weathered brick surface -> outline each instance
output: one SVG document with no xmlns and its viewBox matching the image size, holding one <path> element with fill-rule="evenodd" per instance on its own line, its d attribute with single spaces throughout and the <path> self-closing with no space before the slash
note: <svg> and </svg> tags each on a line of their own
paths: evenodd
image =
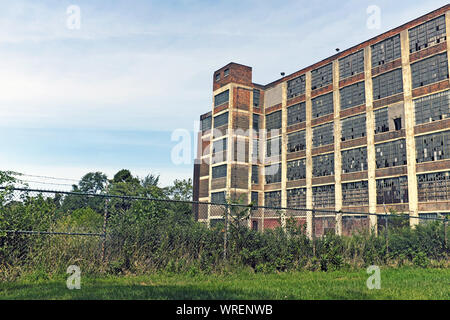
<svg viewBox="0 0 450 320">
<path fill-rule="evenodd" d="M 414 89 L 413 88 L 412 95 L 414 99 L 423 95 L 431 94 L 432 93 L 450 88 L 449 80 L 448 79 L 442 81 L 425 86 Z"/>
<path fill-rule="evenodd" d="M 250 90 L 238 87 L 233 89 L 233 104 L 235 108 L 242 110 L 249 110 L 250 102 Z"/>
<path fill-rule="evenodd" d="M 450 118 L 447 119 L 441 120 L 440 120 L 415 126 L 414 130 L 414 134 L 418 134 L 430 132 L 450 129 Z"/>
<path fill-rule="evenodd" d="M 445 170 L 450 168 L 450 159 L 446 160 L 433 161 L 421 163 L 416 164 L 416 173 L 421 173 L 433 171 L 438 171 Z"/>
<path fill-rule="evenodd" d="M 221 189 L 226 187 L 226 179 L 224 176 L 223 178 L 219 178 L 213 179 L 211 181 L 211 188 L 212 190 Z"/>
<path fill-rule="evenodd" d="M 287 159 L 288 161 L 291 160 L 302 158 L 306 157 L 306 150 L 302 150 L 297 152 L 292 153 L 288 153 L 287 155 Z"/>
<path fill-rule="evenodd" d="M 334 150 L 334 144 L 330 144 L 328 145 L 317 147 L 312 149 L 312 155 L 316 155 L 325 153 L 330 152 Z"/>
<path fill-rule="evenodd" d="M 373 107 L 374 109 L 392 104 L 393 104 L 400 101 L 404 101 L 404 97 L 403 93 L 399 93 L 399 94 L 394 95 L 377 100 L 374 100 L 373 103 Z"/>
<path fill-rule="evenodd" d="M 199 197 L 201 198 L 208 197 L 209 195 L 209 181 L 206 179 L 201 179 L 199 182 Z"/>
<path fill-rule="evenodd" d="M 437 201 L 435 202 L 419 203 L 419 212 L 421 211 L 425 212 L 442 211 L 447 211 L 450 209 L 448 201 Z"/>
<path fill-rule="evenodd" d="M 340 111 L 340 117 L 343 118 L 344 118 L 348 116 L 364 113 L 366 112 L 366 105 L 364 104 L 362 105 L 353 107 L 346 109 Z"/>
<path fill-rule="evenodd" d="M 394 131 L 390 131 L 381 133 L 375 135 L 374 138 L 375 143 L 377 143 L 400 138 L 404 138 L 406 135 L 405 129 L 401 129 L 401 130 Z"/>
<path fill-rule="evenodd" d="M 397 59 L 389 62 L 379 66 L 374 67 L 371 72 L 373 77 L 379 75 L 379 74 L 388 72 L 401 66 L 401 58 L 399 58 Z"/>
<path fill-rule="evenodd" d="M 225 103 L 223 104 L 222 104 L 214 108 L 213 113 L 214 115 L 224 110 L 228 109 L 229 105 L 229 103 Z"/>
<path fill-rule="evenodd" d="M 311 93 L 311 97 L 313 98 L 318 96 L 324 94 L 331 92 L 333 89 L 333 84 L 331 83 L 326 86 L 322 87 L 312 91 Z"/>
<path fill-rule="evenodd" d="M 249 170 L 247 165 L 232 165 L 231 168 L 231 188 L 236 188 L 247 189 L 248 187 L 248 172 Z"/>
<path fill-rule="evenodd" d="M 361 171 L 361 172 L 343 173 L 342 173 L 341 177 L 341 181 L 343 182 L 361 180 L 366 180 L 368 177 L 368 172 L 366 171 Z"/>
<path fill-rule="evenodd" d="M 353 84 L 362 80 L 364 80 L 364 72 L 357 74 L 350 77 L 348 77 L 339 81 L 339 86 L 340 88 Z"/>
<path fill-rule="evenodd" d="M 333 121 L 334 116 L 333 114 L 330 114 L 317 118 L 311 120 L 311 125 L 314 126 L 323 124 L 329 122 Z"/>
<path fill-rule="evenodd" d="M 407 174 L 407 167 L 408 166 L 405 165 L 401 166 L 376 169 L 376 178 L 380 178 L 384 177 L 395 176 L 403 175 Z"/>
<path fill-rule="evenodd" d="M 273 106 L 270 106 L 265 109 L 265 113 L 266 115 L 276 111 L 281 110 L 282 106 L 281 102 L 280 104 L 277 104 Z"/>
<path fill-rule="evenodd" d="M 272 184 L 265 184 L 264 186 L 264 190 L 267 191 L 271 191 L 280 190 L 281 188 L 281 183 L 274 183 Z"/>
<path fill-rule="evenodd" d="M 300 122 L 302 123 L 298 123 L 287 127 L 287 133 L 290 133 L 295 131 L 302 130 L 306 128 L 306 122 Z"/>
<path fill-rule="evenodd" d="M 362 137 L 358 138 L 341 142 L 341 149 L 344 149 L 358 147 L 362 146 L 367 145 L 367 137 Z"/>
<path fill-rule="evenodd" d="M 376 212 L 376 213 L 380 214 L 384 214 L 386 212 L 390 213 L 390 210 L 394 210 L 397 213 L 409 213 L 409 205 L 406 203 L 402 204 L 386 204 L 386 206 L 381 205 L 377 205 Z"/>
<path fill-rule="evenodd" d="M 230 83 L 235 83 L 250 86 L 252 85 L 252 69 L 251 67 L 235 63 L 231 63 L 218 70 L 213 74 L 213 89 L 214 91 Z M 229 74 L 226 78 L 224 75 L 224 70 L 229 69 Z M 220 81 L 216 81 L 216 74 L 220 74 Z"/>
<path fill-rule="evenodd" d="M 287 188 L 303 187 L 306 186 L 306 179 L 298 179 L 300 180 L 291 181 L 287 181 Z"/>
<path fill-rule="evenodd" d="M 301 102 L 303 102 L 307 99 L 306 98 L 305 94 L 302 94 L 298 96 L 291 99 L 288 99 L 287 102 L 287 107 L 297 104 Z"/>
<path fill-rule="evenodd" d="M 439 53 L 443 52 L 447 50 L 447 42 L 444 42 L 440 43 L 414 53 L 410 54 L 410 63 L 412 63 L 416 61 L 433 55 Z"/>
<path fill-rule="evenodd" d="M 327 184 L 334 183 L 335 179 L 334 174 L 333 176 L 315 177 L 312 178 L 312 185 L 316 185 Z"/>
</svg>

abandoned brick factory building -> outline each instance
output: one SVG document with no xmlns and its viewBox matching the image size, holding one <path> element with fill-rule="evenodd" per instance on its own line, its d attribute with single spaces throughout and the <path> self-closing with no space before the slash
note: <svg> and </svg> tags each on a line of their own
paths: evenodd
<svg viewBox="0 0 450 320">
<path fill-rule="evenodd" d="M 413 217 L 424 216 L 433 217 L 450 213 L 450 91 L 448 58 L 450 26 L 450 4 L 305 68 L 265 85 L 252 83 L 252 67 L 231 63 L 214 72 L 212 110 L 200 116 L 201 123 L 196 163 L 194 167 L 194 201 L 221 203 L 227 198 L 244 197 L 244 202 L 270 207 L 319 209 L 352 212 L 383 213 L 390 210 L 409 214 Z M 256 229 L 272 228 L 280 223 L 275 219 L 252 217 L 249 225 Z M 207 223 L 223 218 L 220 212 L 209 210 L 198 210 L 197 219 Z M 376 214 L 368 217 L 368 225 L 377 225 Z M 410 225 L 419 224 L 419 219 L 410 218 Z"/>
</svg>

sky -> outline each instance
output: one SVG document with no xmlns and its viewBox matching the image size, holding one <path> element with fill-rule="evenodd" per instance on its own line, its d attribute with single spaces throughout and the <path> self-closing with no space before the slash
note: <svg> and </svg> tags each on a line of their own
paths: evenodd
<svg viewBox="0 0 450 320">
<path fill-rule="evenodd" d="M 11 170 L 31 175 L 22 178 L 45 183 L 30 183 L 30 186 L 56 190 L 69 190 L 71 183 L 90 171 L 103 171 L 111 178 L 119 169 L 129 169 L 136 175 L 159 174 L 162 187 L 169 185 L 175 180 L 192 177 L 195 146 L 195 130 L 200 115 L 212 109 L 212 73 L 232 61 L 253 67 L 253 82 L 266 84 L 278 79 L 281 71 L 289 74 L 334 54 L 337 47 L 343 50 L 447 4 L 439 0 L 379 1 L 302 1 L 224 0 L 206 1 L 182 0 L 178 1 L 98 0 L 46 1 L 0 0 L 0 170 Z M 171 137 L 177 128 L 189 132 L 186 151 L 190 160 L 180 164 L 172 160 L 172 151 L 179 142 Z M 380 25 L 376 28 L 368 28 L 367 22 L 373 12 L 367 12 L 367 8 L 376 5 L 380 10 Z M 66 181 L 46 178 L 42 176 L 72 179 Z M 79 15 L 71 9 L 74 5 L 79 9 Z"/>
</svg>

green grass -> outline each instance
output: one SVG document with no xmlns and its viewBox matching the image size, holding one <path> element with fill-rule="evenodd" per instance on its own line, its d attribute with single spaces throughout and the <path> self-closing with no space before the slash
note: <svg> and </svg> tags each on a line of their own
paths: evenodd
<svg viewBox="0 0 450 320">
<path fill-rule="evenodd" d="M 240 272 L 236 274 L 226 275 L 154 274 L 143 276 L 107 276 L 99 278 L 82 276 L 80 290 L 68 290 L 63 276 L 58 280 L 24 280 L 0 283 L 0 299 L 240 299 L 356 299 L 450 299 L 450 269 L 433 269 L 402 268 L 398 269 L 381 269 L 381 290 L 369 290 L 366 286 L 366 281 L 369 276 L 364 270 L 356 271 L 312 272 L 298 272 L 275 274 L 255 274 L 248 272 Z"/>
</svg>

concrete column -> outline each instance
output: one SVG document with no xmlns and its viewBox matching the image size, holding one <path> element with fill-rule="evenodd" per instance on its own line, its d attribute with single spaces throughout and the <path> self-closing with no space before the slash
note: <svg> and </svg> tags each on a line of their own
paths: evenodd
<svg viewBox="0 0 450 320">
<path fill-rule="evenodd" d="M 249 140 L 248 157 L 249 161 L 248 172 L 248 200 L 249 204 L 251 202 L 252 186 L 252 173 L 253 159 L 252 155 L 253 151 L 253 137 L 254 139 L 253 130 L 253 90 L 251 90 L 250 93 L 249 117 L 249 130 L 248 134 Z M 251 219 L 248 219 L 248 227 L 251 228 Z M 252 215 L 251 213 L 250 218 Z"/>
<path fill-rule="evenodd" d="M 312 130 L 311 126 L 312 112 L 311 89 L 311 71 L 306 72 L 306 88 L 305 92 L 306 102 L 306 187 L 307 191 L 306 198 L 306 205 L 307 209 L 313 209 L 312 181 Z M 311 240 L 312 238 L 312 226 L 313 220 L 311 211 L 307 211 L 307 234 Z"/>
<path fill-rule="evenodd" d="M 412 99 L 412 85 L 411 70 L 409 58 L 409 41 L 408 30 L 405 30 L 400 33 L 401 48 L 402 58 L 401 56 L 402 64 L 403 85 L 404 95 L 405 127 L 406 137 L 406 151 L 407 159 L 408 181 L 409 214 L 414 217 L 418 217 L 418 197 L 416 171 L 416 153 L 414 133 L 414 127 L 415 119 L 414 107 Z M 419 222 L 417 218 L 410 218 L 410 225 L 415 226 Z"/>
<path fill-rule="evenodd" d="M 333 63 L 333 92 L 334 114 L 334 164 L 335 186 L 335 210 L 338 211 L 342 210 L 342 186 L 341 182 L 342 166 L 341 147 L 340 149 L 341 135 L 340 108 L 339 76 L 339 61 L 335 60 Z M 342 235 L 342 214 L 336 214 L 336 218 L 335 233 L 338 235 Z"/>
<path fill-rule="evenodd" d="M 376 181 L 375 177 L 376 165 L 376 157 L 374 139 L 375 123 L 373 109 L 373 91 L 371 67 L 371 47 L 365 47 L 364 50 L 365 94 L 366 106 L 367 152 L 368 174 L 369 213 L 375 214 L 377 206 L 376 199 Z M 377 216 L 375 215 L 369 215 L 370 223 L 370 228 L 377 234 Z"/>
<path fill-rule="evenodd" d="M 282 124 L 281 128 L 282 132 L 281 141 L 281 150 L 282 154 L 281 155 L 281 171 L 281 207 L 286 209 L 287 205 L 287 193 L 286 189 L 287 183 L 287 107 L 286 109 L 287 103 L 287 82 L 282 82 Z M 287 228 L 286 227 L 286 214 L 285 210 L 282 210 L 281 217 L 281 224 L 283 229 Z"/>
<path fill-rule="evenodd" d="M 227 166 L 226 187 L 226 191 L 227 197 L 231 197 L 231 164 L 233 156 L 232 150 L 233 142 L 233 134 L 232 130 L 233 126 L 233 112 L 235 108 L 233 98 L 235 85 L 231 84 L 230 86 L 229 103 L 228 125 L 227 142 Z"/>
<path fill-rule="evenodd" d="M 446 30 L 447 48 L 447 53 L 449 56 L 450 52 L 450 37 L 450 11 L 447 11 L 445 15 Z M 448 65 L 449 71 L 449 75 L 450 73 L 450 62 Z M 450 82 L 450 79 L 449 80 Z"/>
</svg>

